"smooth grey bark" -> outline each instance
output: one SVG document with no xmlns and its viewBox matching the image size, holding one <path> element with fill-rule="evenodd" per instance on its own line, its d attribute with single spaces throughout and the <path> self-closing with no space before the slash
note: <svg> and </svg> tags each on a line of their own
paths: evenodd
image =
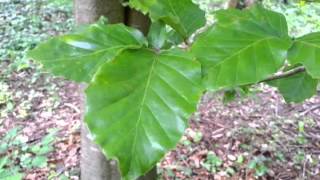
<svg viewBox="0 0 320 180">
<path fill-rule="evenodd" d="M 108 17 L 108 18 L 111 23 L 122 22 L 124 21 L 124 9 L 121 4 L 119 0 L 74 0 L 74 9 L 75 19 L 77 24 L 89 24 L 94 22 L 100 18 L 102 16 Z"/>
<path fill-rule="evenodd" d="M 81 179 L 84 180 L 121 180 L 120 175 L 118 171 L 116 162 L 111 160 L 109 161 L 106 159 L 100 148 L 96 144 L 92 142 L 89 131 L 86 125 L 86 124 L 83 123 L 81 129 Z"/>
<path fill-rule="evenodd" d="M 135 10 L 134 10 L 130 9 L 132 10 L 127 11 L 127 20 L 126 24 L 130 26 L 138 29 L 144 33 L 145 35 L 147 34 L 151 23 L 150 19 L 141 13 Z"/>
<path fill-rule="evenodd" d="M 122 22 L 139 29 L 146 34 L 148 31 L 150 23 L 149 19 L 138 12 L 123 8 L 119 0 L 74 0 L 74 9 L 75 19 L 77 24 L 89 24 L 94 22 L 102 16 L 106 16 L 111 23 L 117 23 Z M 120 175 L 116 161 L 106 159 L 99 146 L 94 143 L 91 138 L 89 130 L 82 119 L 81 132 L 81 156 L 80 160 L 81 176 L 81 180 L 119 180 L 121 179 Z M 144 176 L 139 178 L 139 180 L 155 180 L 157 176 L 156 168 L 154 168 Z M 82 95 L 83 103 L 81 108 L 83 113 L 85 111 L 84 105 L 85 103 L 84 91 L 85 87 L 83 85 L 79 90 L 83 92 Z"/>
<path fill-rule="evenodd" d="M 118 171 L 116 163 L 113 161 L 108 161 L 105 157 L 98 145 L 95 144 L 90 137 L 90 133 L 84 121 L 82 121 L 81 134 L 81 156 L 80 160 L 81 178 L 83 180 L 120 180 L 120 175 Z M 124 9 L 118 0 L 74 0 L 74 9 L 75 19 L 77 24 L 89 24 L 94 22 L 102 16 L 108 17 L 108 18 L 111 23 L 124 22 Z M 85 105 L 85 100 L 84 93 L 83 94 L 83 103 L 82 112 L 85 112 L 84 103 Z M 84 89 L 84 87 L 80 87 L 81 91 L 84 92 Z"/>
</svg>

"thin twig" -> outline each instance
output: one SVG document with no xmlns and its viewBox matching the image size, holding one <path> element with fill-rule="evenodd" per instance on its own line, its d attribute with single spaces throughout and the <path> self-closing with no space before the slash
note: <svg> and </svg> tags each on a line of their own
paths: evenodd
<svg viewBox="0 0 320 180">
<path fill-rule="evenodd" d="M 78 114 L 80 114 L 80 112 L 81 112 L 79 108 L 78 108 L 74 105 L 69 103 L 65 103 L 64 106 L 71 108 L 73 110 Z"/>
<path fill-rule="evenodd" d="M 271 76 L 259 82 L 260 83 L 264 82 L 268 82 L 280 79 L 289 77 L 293 75 L 301 73 L 306 71 L 305 67 L 301 66 L 298 67 L 285 72 Z"/>
<path fill-rule="evenodd" d="M 308 108 L 308 109 L 301 113 L 300 114 L 301 116 L 305 116 L 307 114 L 320 108 L 320 104 L 316 104 L 318 105 L 315 105 L 310 108 Z"/>
<path fill-rule="evenodd" d="M 307 159 L 305 159 L 303 165 L 302 179 L 305 180 L 306 168 Z"/>
<path fill-rule="evenodd" d="M 264 83 L 280 79 L 289 77 L 293 75 L 301 73 L 306 71 L 305 67 L 301 66 L 298 67 L 293 69 L 292 69 L 288 71 L 282 72 L 271 76 L 265 79 L 260 81 L 257 83 L 253 83 L 242 85 L 245 86 L 249 86 L 254 85 L 260 83 Z"/>
</svg>

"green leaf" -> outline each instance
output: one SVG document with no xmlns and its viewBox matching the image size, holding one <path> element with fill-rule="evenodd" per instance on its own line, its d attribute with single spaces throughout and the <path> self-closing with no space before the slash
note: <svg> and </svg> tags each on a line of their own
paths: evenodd
<svg viewBox="0 0 320 180">
<path fill-rule="evenodd" d="M 309 75 L 307 73 L 303 72 L 303 73 L 296 74 L 289 77 L 276 80 L 269 83 L 269 84 L 278 88 L 280 92 L 283 96 L 287 103 L 288 102 L 294 102 L 296 103 L 304 101 L 304 100 L 309 98 L 316 94 L 317 90 L 317 88 L 318 80 L 314 79 Z"/>
<path fill-rule="evenodd" d="M 168 27 L 161 21 L 156 21 L 158 22 L 154 22 L 151 26 L 148 34 L 148 38 L 149 46 L 157 50 L 162 49 L 169 49 L 180 44 L 184 41 L 181 35 L 176 32 L 175 30 Z"/>
<path fill-rule="evenodd" d="M 291 45 L 291 41 L 289 37 L 285 17 L 282 15 L 265 9 L 258 5 L 244 11 L 234 10 L 224 10 L 218 11 L 216 15 L 217 23 L 198 38 L 192 47 L 192 51 L 202 64 L 204 68 L 205 82 L 208 89 L 213 90 L 249 84 L 258 82 L 266 78 L 277 71 L 283 64 L 286 57 L 287 51 Z"/>
<path fill-rule="evenodd" d="M 8 149 L 9 144 L 7 143 L 9 142 L 5 142 L 2 141 L 1 145 L 0 143 L 0 152 L 1 154 L 5 153 Z"/>
<path fill-rule="evenodd" d="M 32 166 L 38 168 L 43 168 L 47 166 L 47 157 L 43 156 L 36 156 L 32 161 Z"/>
<path fill-rule="evenodd" d="M 149 31 L 148 36 L 148 41 L 151 46 L 156 49 L 161 49 L 165 44 L 167 37 L 166 25 L 163 22 L 159 21 L 152 23 L 152 24 Z"/>
<path fill-rule="evenodd" d="M 55 149 L 51 146 L 47 145 L 47 146 L 40 147 L 42 148 L 38 151 L 38 153 L 36 154 L 41 155 L 47 154 L 53 151 Z"/>
<path fill-rule="evenodd" d="M 201 27 L 205 25 L 206 21 L 205 16 L 205 12 L 200 9 L 197 5 L 192 2 L 192 0 L 134 0 L 130 0 L 130 6 L 145 13 L 149 13 L 151 18 L 155 21 L 161 20 L 169 25 L 179 33 L 185 38 L 189 37 L 194 32 Z"/>
<path fill-rule="evenodd" d="M 303 121 L 299 121 L 298 123 L 298 127 L 299 133 L 304 133 L 305 131 L 305 123 Z"/>
<path fill-rule="evenodd" d="M 234 89 L 230 89 L 232 90 L 228 90 L 224 92 L 223 101 L 224 103 L 228 103 L 235 100 L 237 96 L 237 91 Z"/>
<path fill-rule="evenodd" d="M 320 79 L 320 32 L 316 32 L 318 33 L 314 33 L 308 34 L 299 38 L 294 41 L 293 45 L 289 51 L 288 56 L 290 63 L 295 64 L 303 64 L 306 68 L 307 72 L 314 78 L 316 79 Z"/>
<path fill-rule="evenodd" d="M 237 161 L 235 161 L 239 164 L 243 164 L 245 160 L 245 157 L 242 155 L 241 155 L 237 157 Z"/>
<path fill-rule="evenodd" d="M 255 169 L 257 166 L 257 161 L 255 160 L 251 160 L 248 165 L 248 168 L 251 169 Z"/>
<path fill-rule="evenodd" d="M 156 1 L 158 0 L 148 0 L 150 1 L 144 0 L 145 1 L 141 0 L 129 0 L 129 4 L 131 7 L 136 9 L 145 14 L 147 14 L 149 9 L 149 6 L 150 8 L 153 4 L 157 3 Z"/>
<path fill-rule="evenodd" d="M 7 177 L 5 177 L 1 180 L 22 180 L 24 175 L 20 173 Z"/>
<path fill-rule="evenodd" d="M 146 41 L 141 32 L 135 29 L 127 27 L 121 24 L 105 25 L 102 23 L 97 23 L 89 26 L 80 32 L 69 35 L 65 35 L 51 39 L 46 42 L 41 44 L 35 49 L 29 52 L 29 56 L 43 64 L 45 68 L 51 71 L 56 75 L 60 75 L 72 80 L 80 82 L 90 82 L 95 73 L 103 63 L 111 60 L 122 51 L 126 49 L 139 48 L 143 46 L 146 42 Z"/>
<path fill-rule="evenodd" d="M 96 142 L 103 148 L 109 158 L 114 158 L 118 159 L 121 172 L 124 179 L 134 179 L 150 170 L 170 149 L 174 148 L 182 136 L 188 124 L 188 119 L 195 110 L 200 96 L 203 90 L 201 86 L 201 65 L 188 54 L 179 50 L 171 50 L 158 53 L 147 49 L 140 50 L 129 50 L 122 53 L 111 63 L 106 63 L 99 71 L 91 84 L 86 91 L 87 97 L 87 108 L 86 121 L 90 129 L 96 138 Z"/>
<path fill-rule="evenodd" d="M 6 156 L 1 158 L 0 159 L 0 169 L 1 169 L 9 162 L 9 158 Z"/>
<path fill-rule="evenodd" d="M 41 143 L 42 145 L 46 146 L 52 144 L 56 138 L 56 134 L 58 131 L 59 130 L 55 130 L 51 132 L 42 138 Z"/>
<path fill-rule="evenodd" d="M 255 169 L 256 173 L 255 171 L 255 175 L 260 177 L 261 176 L 265 175 L 268 171 L 268 169 L 265 165 L 261 164 L 259 164 Z"/>
<path fill-rule="evenodd" d="M 24 155 L 19 156 L 20 160 L 20 166 L 27 169 L 31 169 L 33 168 L 32 163 L 32 162 L 34 158 L 34 157 L 31 156 L 31 154 L 22 154 Z"/>
<path fill-rule="evenodd" d="M 184 41 L 183 37 L 174 30 L 172 30 L 174 29 L 170 30 L 166 33 L 168 33 L 167 35 L 167 39 L 166 46 L 170 47 L 172 46 L 176 46 L 180 44 Z"/>
<path fill-rule="evenodd" d="M 221 166 L 223 162 L 219 157 L 212 153 L 209 153 L 207 159 L 206 163 L 207 162 L 210 163 L 212 165 L 217 167 Z"/>
</svg>

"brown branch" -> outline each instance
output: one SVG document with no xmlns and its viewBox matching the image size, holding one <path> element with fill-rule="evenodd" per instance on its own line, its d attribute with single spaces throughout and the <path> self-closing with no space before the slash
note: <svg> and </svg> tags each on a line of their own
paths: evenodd
<svg viewBox="0 0 320 180">
<path fill-rule="evenodd" d="M 301 66 L 298 67 L 293 69 L 292 69 L 288 71 L 284 72 L 280 74 L 278 74 L 271 76 L 270 77 L 259 82 L 260 83 L 265 82 L 269 82 L 275 80 L 289 77 L 293 75 L 301 73 L 306 71 L 305 67 Z"/>
</svg>

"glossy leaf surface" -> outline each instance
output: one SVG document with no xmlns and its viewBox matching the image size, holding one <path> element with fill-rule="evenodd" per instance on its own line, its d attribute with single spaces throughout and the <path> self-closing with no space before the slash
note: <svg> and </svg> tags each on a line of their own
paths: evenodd
<svg viewBox="0 0 320 180">
<path fill-rule="evenodd" d="M 205 13 L 195 4 L 190 0 L 130 0 L 130 6 L 139 10 L 146 13 L 149 13 L 151 18 L 155 21 L 161 20 L 169 25 L 179 33 L 185 38 L 186 38 L 196 31 L 196 30 L 205 25 L 206 21 L 205 17 Z"/>
<path fill-rule="evenodd" d="M 286 78 L 279 79 L 271 82 L 269 84 L 278 88 L 280 92 L 283 96 L 287 103 L 288 102 L 294 102 L 296 103 L 304 101 L 306 99 L 310 98 L 316 94 L 317 90 L 318 80 L 314 79 L 309 75 L 305 72 L 303 72 L 291 76 Z"/>
<path fill-rule="evenodd" d="M 89 87 L 86 92 L 87 96 L 87 110 L 86 121 L 90 129 L 96 137 L 96 141 L 104 150 L 109 158 L 118 158 L 122 175 L 125 179 L 134 179 L 150 170 L 164 155 L 167 151 L 175 147 L 188 125 L 188 119 L 195 110 L 199 99 L 202 93 L 201 82 L 201 68 L 199 63 L 190 57 L 190 55 L 179 50 L 164 51 L 159 54 L 147 49 L 129 50 L 122 53 L 113 61 L 102 66 Z"/>
<path fill-rule="evenodd" d="M 150 49 L 151 48 L 153 48 L 157 50 L 164 49 L 169 49 L 173 47 L 175 47 L 182 43 L 184 41 L 181 35 L 177 33 L 174 29 L 168 28 L 162 21 L 158 21 L 153 23 L 150 28 L 147 39 L 148 39 Z"/>
<path fill-rule="evenodd" d="M 168 34 L 166 30 L 166 26 L 163 22 L 159 21 L 151 24 L 151 26 L 149 30 L 148 37 L 148 41 L 152 48 L 158 49 L 158 50 L 162 48 L 165 44 L 167 40 Z"/>
<path fill-rule="evenodd" d="M 90 82 L 95 73 L 102 64 L 113 59 L 120 52 L 125 49 L 140 48 L 146 43 L 146 41 L 142 34 L 137 30 L 120 24 L 110 25 L 103 25 L 102 23 L 98 23 L 89 26 L 79 33 L 57 37 L 51 39 L 41 44 L 35 49 L 30 52 L 29 56 L 35 60 L 43 64 L 45 68 L 51 71 L 56 75 L 63 76 L 71 80 L 82 82 Z"/>
<path fill-rule="evenodd" d="M 293 64 L 302 64 L 306 67 L 307 71 L 313 78 L 320 79 L 320 33 L 318 32 L 319 33 L 314 33 L 308 34 L 295 40 L 295 41 L 292 47 L 289 51 L 288 57 L 289 61 Z"/>
<path fill-rule="evenodd" d="M 288 50 L 291 44 L 291 40 L 289 39 L 286 21 L 283 15 L 267 10 L 260 6 L 256 6 L 242 12 L 238 10 L 222 10 L 216 13 L 217 23 L 198 38 L 192 48 L 192 51 L 202 64 L 204 68 L 205 84 L 209 89 L 214 90 L 221 88 L 231 87 L 249 84 L 256 83 L 274 73 L 283 65 Z"/>
</svg>

